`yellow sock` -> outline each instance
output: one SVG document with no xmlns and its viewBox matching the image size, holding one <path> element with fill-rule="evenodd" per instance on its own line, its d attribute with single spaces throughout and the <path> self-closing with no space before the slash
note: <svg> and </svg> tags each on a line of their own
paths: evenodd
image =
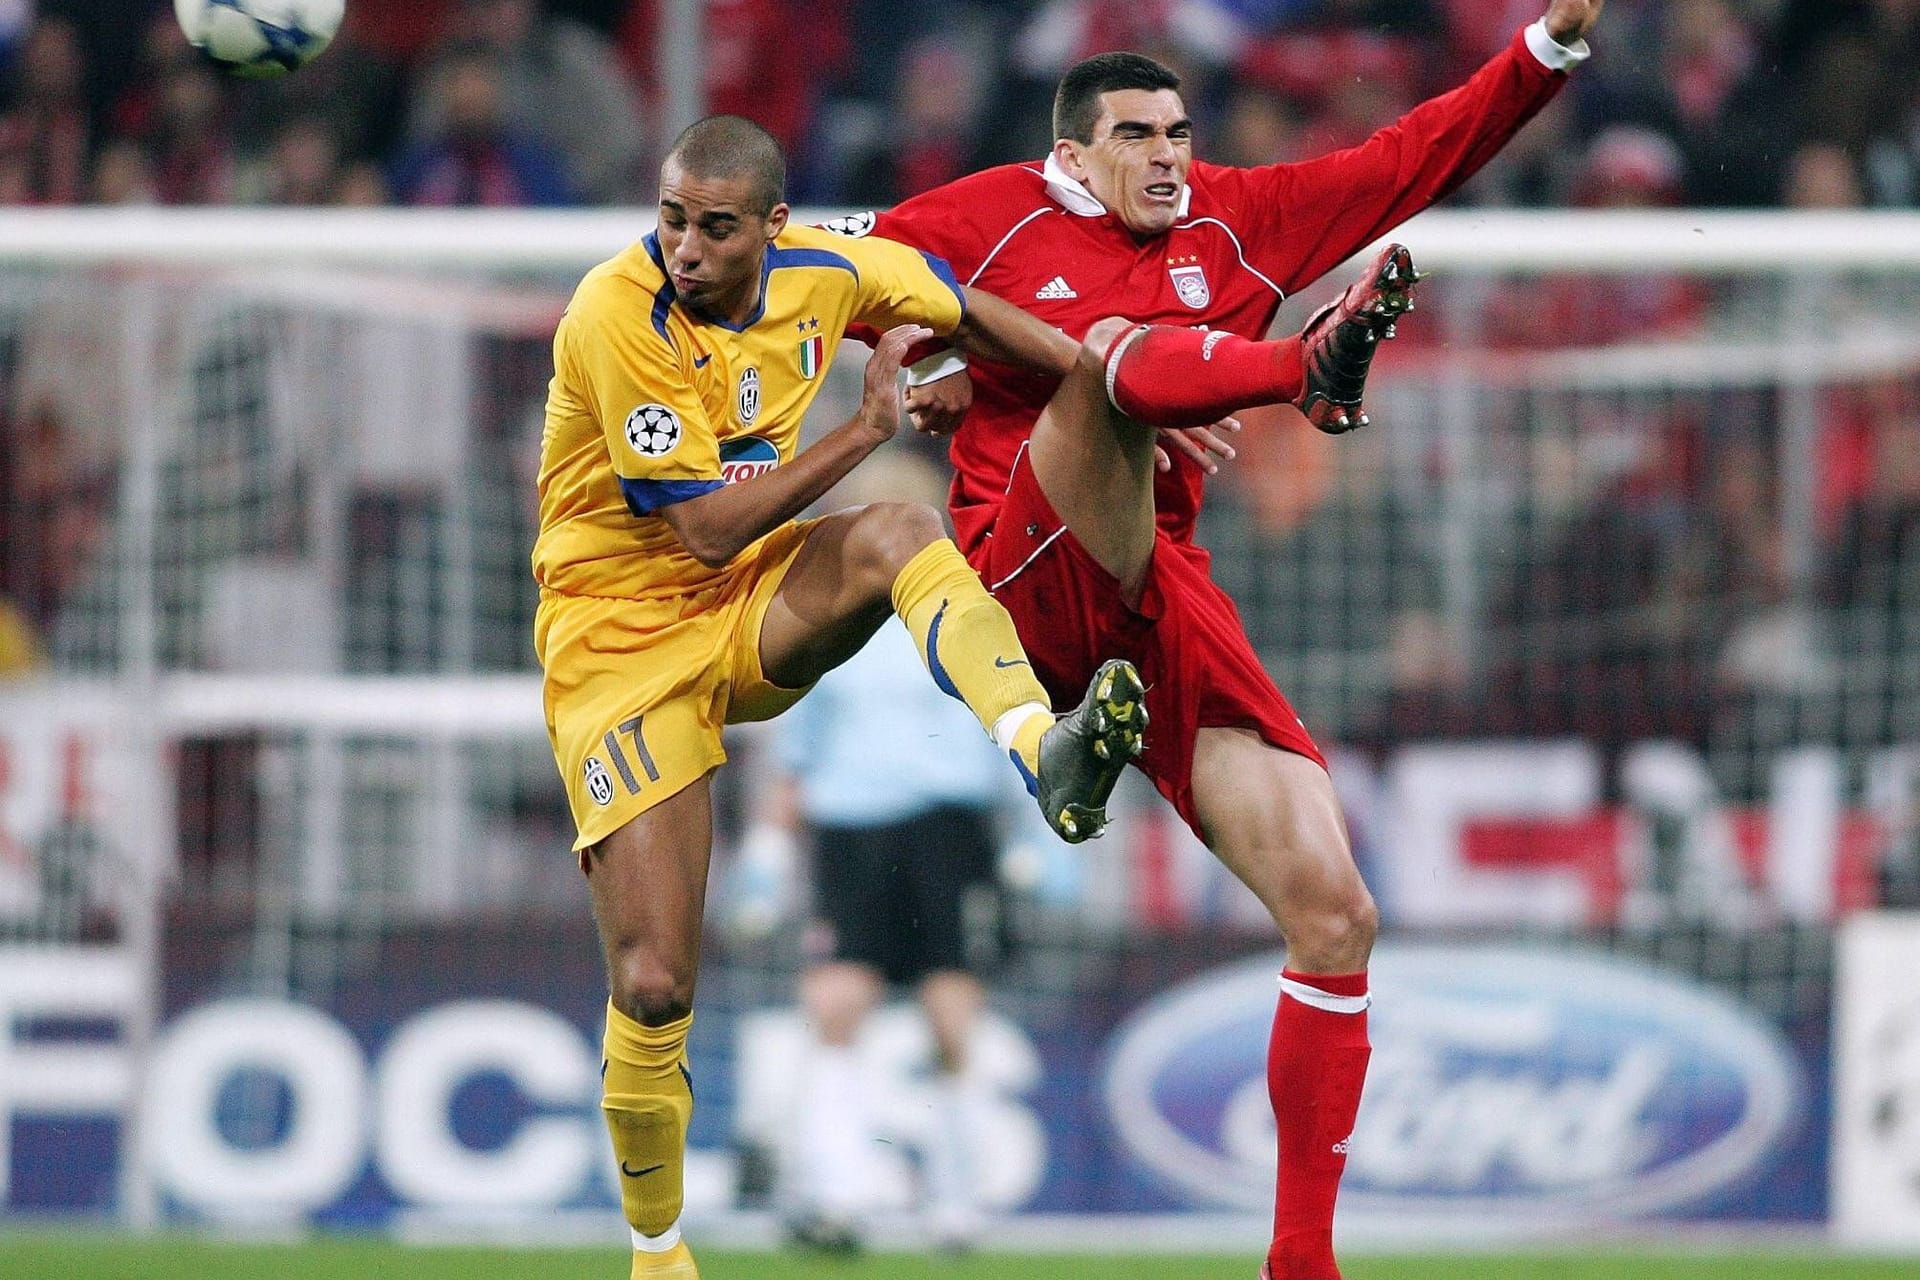
<svg viewBox="0 0 1920 1280">
<path fill-rule="evenodd" d="M 1037 771 L 1039 738 L 1052 723 L 1047 697 L 1019 641 L 1010 614 L 990 595 L 950 539 L 939 539 L 914 555 L 892 584 L 892 605 L 915 639 L 927 668 L 942 691 L 964 702 L 1003 750 L 1010 750 L 1029 772 Z"/>
<path fill-rule="evenodd" d="M 633 1229 L 653 1238 L 672 1229 L 681 1214 L 686 1136 L 693 1103 L 690 1081 L 685 1065 L 685 1048 L 692 1015 L 662 1027 L 648 1027 L 630 1018 L 609 1002 L 604 1042 L 603 1109 L 621 1171 L 621 1193 L 625 1217 Z"/>
</svg>

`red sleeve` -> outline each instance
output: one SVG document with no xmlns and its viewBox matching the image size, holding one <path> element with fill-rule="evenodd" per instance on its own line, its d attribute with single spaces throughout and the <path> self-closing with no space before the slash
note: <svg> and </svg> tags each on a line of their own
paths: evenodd
<svg viewBox="0 0 1920 1280">
<path fill-rule="evenodd" d="M 1020 166 L 1003 166 L 956 180 L 919 195 L 875 215 L 870 231 L 858 232 L 900 242 L 945 261 L 962 285 L 973 277 L 1008 227 L 997 227 L 1005 218 L 1013 172 Z M 906 356 L 909 364 L 946 347 L 944 340 L 918 344 Z M 872 346 L 878 333 L 850 326 L 848 334 Z"/>
<path fill-rule="evenodd" d="M 1206 183 L 1252 233 L 1251 257 L 1290 295 L 1416 213 L 1454 191 L 1491 159 L 1566 84 L 1566 75 L 1543 66 L 1527 47 L 1523 32 L 1460 87 L 1422 103 L 1360 145 L 1308 161 L 1249 169 L 1206 166 Z"/>
<path fill-rule="evenodd" d="M 1016 204 L 1022 213 L 1040 202 L 1038 177 L 1025 174 L 1023 165 L 997 167 L 950 182 L 902 202 L 877 216 L 873 234 L 902 242 L 946 260 L 961 283 L 970 281 L 1013 222 L 1007 211 Z M 1022 184 L 1023 175 L 1032 179 Z"/>
</svg>

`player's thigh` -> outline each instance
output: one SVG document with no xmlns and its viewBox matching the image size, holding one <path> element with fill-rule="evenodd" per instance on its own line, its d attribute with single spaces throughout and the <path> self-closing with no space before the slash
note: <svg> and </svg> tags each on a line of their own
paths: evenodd
<svg viewBox="0 0 1920 1280">
<path fill-rule="evenodd" d="M 891 587 L 897 572 L 914 554 L 945 534 L 937 512 L 912 504 L 880 503 L 833 513 L 799 526 L 804 536 L 794 555 L 781 569 L 756 633 L 758 662 L 765 679 L 791 689 L 808 685 L 858 651 L 892 612 Z"/>
<path fill-rule="evenodd" d="M 1251 730 L 1204 726 L 1195 733 L 1192 772 L 1193 802 L 1210 849 L 1250 888 L 1289 935 L 1329 914 L 1339 918 L 1370 913 L 1371 901 L 1354 860 L 1344 819 L 1331 779 L 1323 766 L 1306 756 L 1269 744 Z"/>
<path fill-rule="evenodd" d="M 1123 591 L 1136 592 L 1152 556 L 1154 537 L 1154 431 L 1112 410 L 1098 358 L 1089 350 L 1083 350 L 1080 365 L 1063 380 L 1033 429 L 1029 450 L 1031 465 L 1051 505 L 1097 561 L 1120 581 Z"/>
<path fill-rule="evenodd" d="M 711 856 L 712 817 L 710 775 L 704 775 L 627 822 L 591 846 L 584 854 L 593 912 L 607 958 L 614 998 L 622 1007 L 669 1016 L 690 1003 L 698 966 L 702 916 Z"/>
<path fill-rule="evenodd" d="M 725 636 L 724 619 L 717 613 L 678 621 L 671 611 L 638 602 L 600 599 L 548 598 L 540 605 L 538 633 L 544 673 L 543 693 L 551 741 L 576 825 L 575 851 L 583 851 L 698 780 L 723 761 L 718 687 L 725 677 L 713 654 Z"/>
</svg>

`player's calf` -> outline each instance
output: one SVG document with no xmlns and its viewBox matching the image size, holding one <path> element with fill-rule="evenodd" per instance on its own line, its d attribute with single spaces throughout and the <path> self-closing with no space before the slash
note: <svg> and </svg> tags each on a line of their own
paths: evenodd
<svg viewBox="0 0 1920 1280">
<path fill-rule="evenodd" d="M 1111 659 L 1098 669 L 1080 706 L 1057 720 L 1041 739 L 1034 791 L 1049 825 L 1065 840 L 1075 844 L 1101 835 L 1107 823 L 1105 804 L 1124 767 L 1143 751 L 1147 716 L 1144 685 L 1132 663 Z"/>
<path fill-rule="evenodd" d="M 1395 243 L 1380 250 L 1365 276 L 1347 289 L 1341 297 L 1314 315 L 1303 329 L 1303 387 L 1298 406 L 1314 426 L 1332 435 L 1369 424 L 1361 402 L 1371 361 L 1380 340 L 1394 337 L 1396 319 L 1413 308 L 1412 291 L 1423 277 L 1413 266 L 1408 249 Z"/>
<path fill-rule="evenodd" d="M 1255 405 L 1292 402 L 1302 394 L 1302 346 L 1298 340 L 1256 341 L 1225 331 L 1154 325 L 1115 326 L 1105 320 L 1088 333 L 1089 343 L 1099 342 L 1099 365 L 1109 401 L 1124 415 L 1155 427 L 1175 429 L 1211 425 L 1238 411 Z"/>
</svg>

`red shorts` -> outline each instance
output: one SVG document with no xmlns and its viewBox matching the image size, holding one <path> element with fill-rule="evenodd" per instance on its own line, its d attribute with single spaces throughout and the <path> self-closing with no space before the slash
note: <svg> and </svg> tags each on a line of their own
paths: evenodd
<svg viewBox="0 0 1920 1280">
<path fill-rule="evenodd" d="M 1009 610 L 1036 671 L 1057 706 L 1077 705 L 1099 662 L 1117 657 L 1133 660 L 1148 688 L 1149 730 L 1139 766 L 1195 832 L 1204 839 L 1194 801 L 1191 776 L 1196 732 L 1200 727 L 1240 727 L 1254 731 L 1270 744 L 1305 756 L 1325 767 L 1324 757 L 1255 654 L 1233 601 L 1209 576 L 1210 553 L 1160 532 L 1138 608 L 1122 602 L 1118 582 L 1072 536 L 1044 496 L 1023 448 L 990 533 L 974 549 L 969 559 L 994 596 Z"/>
</svg>

